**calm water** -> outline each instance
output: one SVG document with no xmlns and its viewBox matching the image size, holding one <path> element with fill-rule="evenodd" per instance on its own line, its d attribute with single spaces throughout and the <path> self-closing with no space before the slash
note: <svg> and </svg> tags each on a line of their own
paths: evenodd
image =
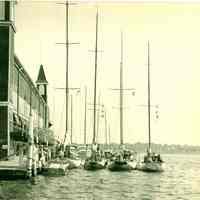
<svg viewBox="0 0 200 200">
<path fill-rule="evenodd" d="M 165 173 L 147 173 L 138 171 L 126 172 L 110 172 L 107 170 L 101 170 L 96 172 L 92 172 L 79 169 L 70 171 L 65 177 L 46 177 L 40 176 L 36 178 L 36 184 L 34 185 L 27 181 L 0 181 L 0 199 L 12 200 L 16 199 L 17 200 L 63 200 L 67 199 L 76 200 L 131 200 L 135 199 L 140 200 L 193 200 L 200 200 L 200 155 L 164 155 L 163 157 L 167 164 Z"/>
</svg>

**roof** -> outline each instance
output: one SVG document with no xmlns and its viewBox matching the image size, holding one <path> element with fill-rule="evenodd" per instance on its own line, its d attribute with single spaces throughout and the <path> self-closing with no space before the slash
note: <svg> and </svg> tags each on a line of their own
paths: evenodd
<svg viewBox="0 0 200 200">
<path fill-rule="evenodd" d="M 43 65 L 40 65 L 40 67 L 37 79 L 36 83 L 48 84 L 48 82 L 47 82 L 43 67 Z"/>
<path fill-rule="evenodd" d="M 20 61 L 16 54 L 14 54 L 14 58 L 15 66 L 16 66 L 18 70 L 28 82 L 32 88 L 36 93 L 39 97 L 40 95 L 40 100 L 47 105 L 43 98 L 41 97 L 38 90 L 35 86 L 34 83 L 29 75 Z"/>
</svg>

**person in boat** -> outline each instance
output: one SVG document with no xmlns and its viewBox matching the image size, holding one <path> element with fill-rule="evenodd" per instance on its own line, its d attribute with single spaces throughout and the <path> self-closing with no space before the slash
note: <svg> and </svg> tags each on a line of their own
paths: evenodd
<svg viewBox="0 0 200 200">
<path fill-rule="evenodd" d="M 87 148 L 86 154 L 86 158 L 90 158 L 92 155 L 92 151 L 91 151 L 88 149 Z"/>
<path fill-rule="evenodd" d="M 126 160 L 130 160 L 131 154 L 132 154 L 130 150 L 126 149 L 125 145 L 122 145 L 122 151 L 123 159 Z"/>
<path fill-rule="evenodd" d="M 131 153 L 130 160 L 130 161 L 134 161 L 135 159 L 134 155 L 132 154 Z"/>
<path fill-rule="evenodd" d="M 104 156 L 104 153 L 102 149 L 100 149 L 100 144 L 98 144 L 97 147 L 97 158 L 100 162 Z"/>
<path fill-rule="evenodd" d="M 148 155 L 144 156 L 144 163 L 146 163 L 153 162 L 151 154 L 151 149 L 147 149 L 147 154 Z"/>
<path fill-rule="evenodd" d="M 62 149 L 60 149 L 59 154 L 59 158 L 62 159 L 64 158 L 64 153 Z"/>
<path fill-rule="evenodd" d="M 97 147 L 98 147 L 96 143 L 94 143 L 93 145 L 92 143 L 92 147 L 91 158 L 92 160 L 97 161 Z"/>
<path fill-rule="evenodd" d="M 52 158 L 51 154 L 52 156 L 52 153 L 50 147 L 47 151 L 47 156 L 48 160 L 51 160 Z"/>
<path fill-rule="evenodd" d="M 52 149 L 52 150 L 51 154 L 52 152 L 51 156 L 54 160 L 56 157 L 56 149 L 55 145 Z"/>
<path fill-rule="evenodd" d="M 112 161 L 116 160 L 115 159 L 115 153 L 111 153 L 110 158 L 108 158 Z"/>
<path fill-rule="evenodd" d="M 161 162 L 159 163 L 163 162 L 161 158 L 160 154 L 155 154 L 153 151 L 152 156 L 152 161 L 155 162 Z"/>
<path fill-rule="evenodd" d="M 125 160 L 129 159 L 129 155 L 128 151 L 124 150 L 123 153 L 123 159 Z"/>
<path fill-rule="evenodd" d="M 116 155 L 116 161 L 121 161 L 121 154 L 120 153 Z"/>
<path fill-rule="evenodd" d="M 70 150 L 70 146 L 68 145 L 66 145 L 64 153 L 64 157 L 70 158 L 71 155 Z"/>
<path fill-rule="evenodd" d="M 93 145 L 92 143 L 92 150 L 93 152 L 97 152 L 98 146 L 96 143 L 96 141 Z"/>
<path fill-rule="evenodd" d="M 120 152 L 116 154 L 115 159 L 116 161 L 120 162 L 124 161 L 124 160 L 123 156 L 121 152 Z"/>
<path fill-rule="evenodd" d="M 100 153 L 101 158 L 105 158 L 105 154 L 101 148 Z"/>
<path fill-rule="evenodd" d="M 120 147 L 120 151 L 116 154 L 117 161 L 118 160 L 124 160 L 126 156 L 125 154 L 126 148 L 125 150 L 125 145 L 121 145 Z M 119 158 L 120 158 L 121 159 L 119 159 Z"/>
<path fill-rule="evenodd" d="M 100 146 L 101 145 L 97 144 L 97 152 L 101 151 L 100 150 Z"/>
<path fill-rule="evenodd" d="M 161 163 L 164 161 L 162 159 L 159 153 L 157 156 L 157 161 Z"/>
<path fill-rule="evenodd" d="M 101 145 L 97 144 L 96 151 L 96 158 L 99 162 L 101 156 L 100 153 L 100 146 Z"/>
<path fill-rule="evenodd" d="M 133 161 L 135 160 L 136 162 L 137 158 L 137 153 L 134 149 L 132 152 L 131 150 L 130 156 L 130 160 Z"/>
<path fill-rule="evenodd" d="M 152 156 L 152 161 L 155 162 L 157 161 L 157 156 L 153 151 Z"/>
<path fill-rule="evenodd" d="M 136 158 L 137 154 L 133 151 L 131 151 L 130 154 L 130 159 L 129 157 L 130 161 L 132 161 L 136 160 Z"/>
</svg>

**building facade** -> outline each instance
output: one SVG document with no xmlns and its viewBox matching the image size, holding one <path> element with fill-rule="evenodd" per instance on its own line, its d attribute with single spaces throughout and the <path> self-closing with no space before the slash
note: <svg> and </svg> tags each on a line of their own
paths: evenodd
<svg viewBox="0 0 200 200">
<path fill-rule="evenodd" d="M 17 143 L 26 143 L 28 139 L 29 123 L 30 116 L 33 116 L 34 124 L 34 132 L 37 132 L 38 129 L 44 128 L 48 128 L 49 120 L 49 109 L 47 103 L 47 83 L 42 64 L 39 71 L 38 78 L 36 82 L 36 87 L 33 82 L 18 58 L 14 52 L 14 36 L 16 31 L 14 21 L 14 2 L 6 1 L 0 1 L 0 159 L 6 159 L 17 152 Z"/>
</svg>

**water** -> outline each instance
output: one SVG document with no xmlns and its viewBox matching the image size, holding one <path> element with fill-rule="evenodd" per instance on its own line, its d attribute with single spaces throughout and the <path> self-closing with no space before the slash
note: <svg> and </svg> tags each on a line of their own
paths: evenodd
<svg viewBox="0 0 200 200">
<path fill-rule="evenodd" d="M 73 170 L 63 177 L 49 177 L 37 176 L 35 184 L 23 180 L 13 181 L 0 181 L 0 199 L 9 200 L 85 200 L 134 200 L 132 199 L 141 200 L 200 200 L 200 155 L 165 155 L 163 157 L 166 162 L 166 171 L 162 173 L 147 173 L 139 171 L 123 172 L 111 172 L 107 170 L 93 171 L 86 171 L 82 169 Z"/>
</svg>

